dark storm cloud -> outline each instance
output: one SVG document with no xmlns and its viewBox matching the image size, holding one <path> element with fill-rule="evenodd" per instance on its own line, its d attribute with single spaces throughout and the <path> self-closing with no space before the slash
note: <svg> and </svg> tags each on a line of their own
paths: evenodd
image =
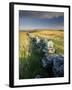
<svg viewBox="0 0 72 90">
<path fill-rule="evenodd" d="M 20 17 L 24 17 L 37 18 L 52 18 L 56 17 L 56 18 L 60 16 L 64 16 L 64 13 L 62 12 L 51 12 L 39 11 L 28 11 L 20 10 L 20 14 L 19 12 L 20 16 Z"/>
<path fill-rule="evenodd" d="M 19 22 L 20 30 L 24 30 L 37 29 L 64 29 L 64 13 L 62 12 L 53 12 L 39 11 L 30 11 L 20 10 L 19 13 Z"/>
</svg>

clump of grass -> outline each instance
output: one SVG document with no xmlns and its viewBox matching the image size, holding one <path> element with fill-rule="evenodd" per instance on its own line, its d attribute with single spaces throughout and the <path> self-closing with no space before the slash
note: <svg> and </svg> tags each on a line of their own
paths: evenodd
<svg viewBox="0 0 72 90">
<path fill-rule="evenodd" d="M 37 76 L 35 75 L 40 75 L 45 77 L 46 75 L 47 77 L 47 74 L 42 66 L 41 61 L 42 57 L 43 59 L 44 54 L 48 52 L 46 42 L 45 44 L 44 40 L 41 40 L 40 43 L 36 43 L 36 41 L 34 37 L 33 40 L 32 38 L 30 43 L 32 43 L 30 45 L 31 55 L 26 57 L 20 58 L 20 65 L 19 72 L 20 70 L 19 74 L 20 72 L 19 78 L 21 79 L 25 79 L 34 78 Z"/>
</svg>

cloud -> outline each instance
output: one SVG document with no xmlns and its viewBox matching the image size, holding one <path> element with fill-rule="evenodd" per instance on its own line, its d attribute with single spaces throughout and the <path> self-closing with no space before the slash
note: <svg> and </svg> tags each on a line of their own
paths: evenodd
<svg viewBox="0 0 72 90">
<path fill-rule="evenodd" d="M 64 13 L 62 12 L 51 12 L 39 11 L 28 11 L 20 10 L 20 14 L 19 12 L 20 17 L 24 17 L 35 18 L 49 18 L 50 19 L 55 17 L 56 18 L 60 16 L 64 16 Z"/>
</svg>

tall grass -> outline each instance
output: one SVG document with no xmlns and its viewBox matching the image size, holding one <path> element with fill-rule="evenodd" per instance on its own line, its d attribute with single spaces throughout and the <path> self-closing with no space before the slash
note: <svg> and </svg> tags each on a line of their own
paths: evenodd
<svg viewBox="0 0 72 90">
<path fill-rule="evenodd" d="M 42 41 L 41 41 L 40 45 L 36 46 L 38 45 L 34 44 L 36 43 L 32 41 L 29 37 L 27 33 L 29 32 L 20 32 L 20 42 L 19 42 L 20 44 L 19 49 L 20 47 L 19 54 L 19 79 L 29 79 L 34 78 L 38 75 L 41 75 L 43 77 L 48 77 L 48 74 L 42 66 L 41 60 L 44 54 L 42 51 L 44 49 L 48 50 L 47 49 L 45 46 L 46 46 L 44 42 Z M 56 31 L 58 30 L 54 31 L 42 31 L 44 30 L 41 31 L 31 32 L 33 35 L 38 36 L 41 40 L 45 39 L 45 38 L 49 40 L 52 40 L 54 42 L 54 46 L 56 50 L 56 52 L 54 53 L 59 54 L 64 54 L 64 32 L 62 31 Z"/>
</svg>

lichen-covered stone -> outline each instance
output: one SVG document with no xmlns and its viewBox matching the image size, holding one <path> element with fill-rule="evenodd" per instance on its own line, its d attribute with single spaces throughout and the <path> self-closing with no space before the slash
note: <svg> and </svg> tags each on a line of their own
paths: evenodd
<svg viewBox="0 0 72 90">
<path fill-rule="evenodd" d="M 52 56 L 47 56 L 43 57 L 42 62 L 43 67 L 45 68 L 48 73 L 49 77 L 63 77 L 64 75 L 64 57 L 61 55 L 50 55 Z"/>
</svg>

